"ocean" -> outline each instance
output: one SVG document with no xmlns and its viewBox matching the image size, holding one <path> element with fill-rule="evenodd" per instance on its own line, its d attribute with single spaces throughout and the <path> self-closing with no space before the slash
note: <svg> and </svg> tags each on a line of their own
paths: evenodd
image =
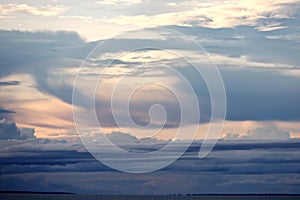
<svg viewBox="0 0 300 200">
<path fill-rule="evenodd" d="M 262 195 L 258 196 L 254 195 L 207 195 L 209 196 L 204 195 L 194 196 L 190 195 L 183 195 L 179 196 L 171 195 L 144 195 L 146 196 L 140 195 L 86 195 L 64 194 L 0 194 L 0 200 L 293 200 L 300 199 L 300 196 L 286 195 Z"/>
</svg>

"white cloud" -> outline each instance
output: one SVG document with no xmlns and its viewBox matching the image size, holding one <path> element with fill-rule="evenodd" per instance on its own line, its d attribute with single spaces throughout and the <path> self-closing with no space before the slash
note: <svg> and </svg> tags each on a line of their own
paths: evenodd
<svg viewBox="0 0 300 200">
<path fill-rule="evenodd" d="M 167 141 L 165 140 L 159 140 L 155 138 L 148 137 L 144 137 L 138 138 L 132 134 L 118 131 L 115 131 L 104 133 L 97 131 L 91 131 L 87 130 L 86 133 L 81 133 L 81 135 L 80 136 L 91 141 L 96 144 L 102 144 L 104 140 L 104 137 L 107 137 L 113 144 L 120 145 L 125 145 L 144 144 L 154 144 L 163 143 Z"/>
<path fill-rule="evenodd" d="M 80 20 L 86 21 L 89 22 L 93 20 L 95 20 L 92 16 L 88 16 L 74 15 L 61 15 L 63 16 L 59 16 L 59 18 L 64 19 Z"/>
<path fill-rule="evenodd" d="M 244 1 L 231 0 L 227 1 L 217 1 L 206 3 L 208 2 L 194 1 L 184 1 L 177 3 L 167 3 L 167 6 L 173 8 L 174 11 L 153 15 L 150 14 L 146 15 L 142 14 L 136 15 L 121 15 L 111 18 L 104 18 L 108 21 L 123 25 L 128 24 L 133 24 L 139 27 L 159 26 L 170 25 L 199 25 L 212 28 L 234 27 L 242 25 L 257 26 L 260 19 L 281 19 L 290 18 L 295 11 L 290 4 L 295 2 L 295 0 L 280 0 L 275 3 L 271 0 L 264 1 L 254 0 Z"/>
<path fill-rule="evenodd" d="M 241 136 L 238 134 L 229 133 L 223 138 L 226 140 L 289 140 L 290 138 L 290 134 L 288 131 L 282 130 L 275 126 L 264 126 L 266 127 L 261 127 L 253 129 L 248 131 L 246 135 L 242 136 Z"/>
<path fill-rule="evenodd" d="M 48 5 L 41 7 L 37 7 L 31 6 L 27 4 L 3 4 L 1 5 L 0 6 L 0 13 L 3 14 L 7 14 L 19 12 L 23 12 L 28 13 L 33 15 L 42 16 L 56 16 L 64 12 L 67 9 L 62 5 L 55 6 L 53 5 Z"/>
<path fill-rule="evenodd" d="M 256 139 L 261 140 L 259 139 L 266 140 L 286 140 L 290 139 L 290 133 L 287 131 L 282 130 L 275 126 L 268 126 L 266 127 L 258 128 L 248 131 L 247 135 L 244 137 L 247 139 Z"/>
<path fill-rule="evenodd" d="M 256 29 L 259 31 L 271 31 L 283 29 L 288 27 L 286 26 L 282 26 L 282 23 L 278 22 L 271 22 L 269 23 L 268 23 L 264 25 L 259 25 Z"/>
<path fill-rule="evenodd" d="M 254 68 L 252 67 L 259 68 L 277 68 L 279 69 L 284 68 L 288 69 L 293 67 L 292 65 L 279 63 L 261 62 L 257 62 L 252 60 L 250 56 L 244 55 L 239 56 L 241 57 L 231 57 L 226 55 L 218 54 L 209 54 L 210 58 L 214 61 L 213 62 L 219 66 L 225 66 L 242 68 L 245 67 L 249 67 Z"/>
<path fill-rule="evenodd" d="M 142 0 L 100 0 L 95 2 L 97 3 L 95 4 L 106 5 L 114 5 L 123 4 L 130 5 L 137 4 L 142 2 Z"/>
<path fill-rule="evenodd" d="M 58 2 L 51 2 L 45 6 L 34 4 L 29 5 L 24 3 L 20 4 L 13 3 L 0 5 L 0 19 L 5 19 L 1 24 L 1 29 L 10 29 L 33 30 L 39 29 L 64 30 L 73 30 L 78 32 L 89 40 L 108 38 L 112 37 L 124 31 L 133 30 L 148 27 L 152 27 L 172 25 L 197 26 L 201 26 L 213 28 L 230 27 L 234 27 L 242 25 L 249 26 L 257 26 L 259 30 L 272 30 L 285 28 L 284 25 L 265 27 L 265 25 L 261 25 L 261 21 L 278 23 L 278 19 L 285 19 L 293 17 L 295 10 L 299 7 L 296 0 L 279 0 L 274 3 L 274 0 L 258 1 L 259 0 L 245 1 L 232 0 L 224 1 L 218 1 L 218 0 L 206 2 L 200 1 L 181 1 L 175 2 L 155 1 L 151 0 L 147 1 L 139 0 L 105 0 L 89 1 L 76 2 L 71 1 L 63 2 L 65 5 L 59 5 Z M 36 23 L 40 21 L 39 17 L 23 16 L 24 12 L 36 16 L 58 16 L 47 19 L 47 23 Z M 65 12 L 68 8 L 68 12 L 64 13 Z"/>
<path fill-rule="evenodd" d="M 300 34 L 298 33 L 290 33 L 292 34 L 280 35 L 270 35 L 265 37 L 268 39 L 272 39 L 277 40 L 275 39 L 281 40 L 279 39 L 283 40 L 287 40 L 291 41 L 300 42 Z"/>
</svg>

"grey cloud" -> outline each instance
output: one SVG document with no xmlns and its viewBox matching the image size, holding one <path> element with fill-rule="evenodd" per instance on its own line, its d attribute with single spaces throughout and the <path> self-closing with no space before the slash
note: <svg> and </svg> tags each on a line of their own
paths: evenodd
<svg viewBox="0 0 300 200">
<path fill-rule="evenodd" d="M 0 86 L 10 86 L 19 85 L 20 83 L 20 81 L 2 81 L 1 83 L 0 81 Z"/>
<path fill-rule="evenodd" d="M 34 129 L 28 128 L 18 128 L 15 123 L 6 119 L 1 119 L 0 122 L 0 140 L 6 140 L 13 139 L 20 140 L 35 139 L 34 133 Z"/>
<path fill-rule="evenodd" d="M 2 44 L 0 50 L 1 54 L 0 58 L 2 67 L 1 66 L 0 75 L 1 77 L 15 73 L 34 73 L 36 69 L 42 69 L 46 70 L 50 67 L 57 67 L 57 62 L 55 66 L 51 61 L 55 59 L 57 60 L 63 55 L 65 55 L 63 51 L 69 52 L 65 49 L 71 46 L 75 49 L 84 43 L 77 34 L 70 32 L 31 32 L 9 31 L 5 31 L 1 30 L 0 33 L 1 42 Z M 14 59 L 17 57 L 19 59 Z"/>
<path fill-rule="evenodd" d="M 138 139 L 135 137 L 129 134 L 117 132 L 113 132 L 110 134 L 106 136 L 109 138 L 110 142 L 111 141 L 116 144 L 116 143 L 118 144 L 123 143 L 127 144 L 136 143 L 138 142 Z"/>
<path fill-rule="evenodd" d="M 4 67 L 0 69 L 0 76 L 16 73 L 31 73 L 37 82 L 37 88 L 41 91 L 55 96 L 68 103 L 72 103 L 72 94 L 74 75 L 54 73 L 55 69 L 61 69 L 80 65 L 79 59 L 83 59 L 98 42 L 86 43 L 75 34 L 62 32 L 54 33 L 36 33 L 12 31 L 1 31 L 0 36 L 5 44 L 0 49 L 2 57 L 0 59 Z M 246 68 L 250 67 L 234 69 L 220 66 L 227 96 L 227 120 L 285 120 L 294 121 L 300 119 L 300 96 L 297 87 L 300 83 L 299 78 L 282 74 L 281 70 Z M 209 53 L 216 53 L 233 57 L 245 55 L 252 61 L 275 62 L 292 65 L 295 69 L 300 65 L 297 53 L 300 49 L 295 43 L 288 44 L 284 41 L 267 39 L 265 35 L 274 35 L 278 32 L 267 33 L 259 32 L 252 27 L 241 26 L 234 29 L 211 29 L 210 28 L 169 26 L 174 29 L 198 38 L 199 42 L 203 39 L 203 44 Z M 118 52 L 134 49 L 139 43 L 149 48 L 154 47 L 163 43 L 171 49 L 188 50 L 186 46 L 180 43 L 172 42 L 172 37 L 166 36 L 167 40 L 147 39 L 138 40 L 119 38 L 112 39 L 109 43 L 105 43 L 96 51 L 95 55 L 107 52 Z M 201 116 L 200 122 L 206 122 L 210 120 L 210 98 L 204 81 L 199 79 L 192 70 L 187 68 L 179 72 L 188 78 L 197 94 L 200 102 Z M 110 119 L 112 114 L 107 110 L 108 103 L 104 102 L 95 102 L 105 118 L 102 122 L 108 126 L 115 126 L 114 121 Z M 169 127 L 174 127 L 178 122 L 175 105 L 168 104 L 171 115 Z M 76 93 L 82 96 L 77 104 L 84 107 L 87 98 L 79 91 Z M 135 116 L 137 123 L 147 124 L 147 114 L 142 117 Z M 116 60 L 117 63 L 127 66 L 135 66 L 136 62 L 126 63 Z M 166 63 L 176 68 L 178 64 L 177 60 Z M 20 59 L 11 59 L 16 56 Z M 138 104 L 136 109 L 140 109 Z"/>
<path fill-rule="evenodd" d="M 190 193 L 234 193 L 238 192 L 249 193 L 278 193 L 282 192 L 297 193 L 300 180 L 299 174 L 299 155 L 300 149 L 299 140 L 294 140 L 282 142 L 259 141 L 219 141 L 212 152 L 205 159 L 198 159 L 197 154 L 202 141 L 195 142 L 185 153 L 181 158 L 171 165 L 159 171 L 146 174 L 133 174 L 121 173 L 107 167 L 96 160 L 86 151 L 81 151 L 82 145 L 61 141 L 39 139 L 31 141 L 17 141 L 1 142 L 0 162 L 2 163 L 0 181 L 0 190 L 25 190 L 46 191 L 64 191 L 80 193 L 122 194 L 141 193 L 147 194 Z M 132 149 L 141 152 L 145 146 L 136 146 Z M 118 137 L 120 133 L 115 133 L 113 137 Z M 62 188 L 55 187 L 62 183 Z M 129 162 L 125 157 L 123 162 Z M 285 187 L 281 188 L 284 183 Z"/>
<path fill-rule="evenodd" d="M 6 109 L 0 106 L 0 119 L 7 119 L 13 121 L 13 116 L 16 112 L 12 110 Z"/>
<path fill-rule="evenodd" d="M 292 121 L 299 120 L 300 114 L 299 106 L 300 98 L 297 86 L 300 82 L 298 77 L 284 74 L 285 65 L 289 65 L 293 66 L 293 70 L 297 70 L 299 65 L 297 52 L 299 47 L 296 43 L 288 44 L 284 41 L 271 41 L 265 37 L 268 34 L 277 34 L 273 33 L 260 32 L 251 27 L 241 26 L 234 29 L 226 28 L 222 29 L 196 28 L 172 26 L 170 28 L 181 31 L 191 36 L 198 36 L 200 44 L 204 38 L 204 46 L 210 53 L 216 53 L 234 58 L 246 55 L 250 61 L 259 62 L 272 63 L 283 67 L 276 68 L 255 68 L 252 66 L 236 66 L 236 68 L 227 68 L 226 66 L 236 65 L 236 63 L 225 63 L 220 65 L 221 73 L 225 86 L 228 106 L 226 119 L 231 120 L 285 120 Z M 210 120 L 210 97 L 204 81 L 200 79 L 191 68 L 180 69 L 176 61 L 170 61 L 168 64 L 179 70 L 182 74 L 188 78 L 197 94 L 200 103 L 201 117 L 200 122 L 206 122 Z M 171 43 L 168 47 L 172 48 L 185 50 L 186 46 L 181 44 Z M 116 40 L 114 42 L 119 42 L 128 48 L 125 44 L 131 40 Z M 139 41 L 147 46 L 149 42 L 143 41 Z M 214 42 L 205 42 L 207 38 Z"/>
<path fill-rule="evenodd" d="M 36 139 L 35 134 L 34 136 L 35 130 L 31 128 L 26 128 L 22 127 L 24 128 L 20 128 L 20 139 L 25 139 L 23 140 L 32 139 Z"/>
<path fill-rule="evenodd" d="M 285 75 L 277 71 L 253 69 L 222 69 L 220 71 L 222 76 L 225 88 L 227 101 L 227 108 L 226 119 L 235 121 L 252 120 L 260 121 L 267 120 L 278 120 L 295 121 L 300 119 L 300 95 L 298 91 L 298 85 L 300 85 L 300 79 L 297 77 Z M 201 117 L 200 122 L 206 122 L 210 120 L 211 112 L 210 108 L 211 106 L 210 96 L 204 79 L 196 73 L 194 69 L 188 67 L 184 69 L 178 67 L 177 70 L 188 79 L 197 95 L 201 112 Z M 178 83 L 177 87 L 181 87 Z"/>
<path fill-rule="evenodd" d="M 57 77 L 51 73 L 57 69 L 80 66 L 81 61 L 93 47 L 95 43 L 86 43 L 74 32 L 66 32 L 62 31 L 56 32 L 32 32 L 8 31 L 0 30 L 0 40 L 2 44 L 0 48 L 0 63 L 2 67 L 0 69 L 0 77 L 7 76 L 13 74 L 30 74 L 38 82 L 37 89 L 48 94 L 56 96 L 69 104 L 71 102 L 72 88 L 72 81 L 66 82 L 62 85 L 53 86 L 49 83 L 57 81 Z M 18 82 L 3 83 L 4 84 L 18 84 Z"/>
<path fill-rule="evenodd" d="M 250 70 L 221 70 L 225 86 L 227 98 L 227 120 L 286 120 L 291 121 L 300 119 L 300 95 L 297 87 L 300 83 L 300 79 L 296 77 L 287 76 L 277 72 L 273 72 L 268 70 L 264 71 Z"/>
<path fill-rule="evenodd" d="M 5 109 L 1 107 L 0 108 L 0 114 L 12 114 L 17 112 L 14 111 Z"/>
<path fill-rule="evenodd" d="M 14 139 L 19 139 L 20 137 L 20 132 L 15 123 L 5 120 L 7 119 L 2 119 L 0 122 L 0 138 L 1 140 Z"/>
<path fill-rule="evenodd" d="M 216 54 L 226 55 L 235 58 L 245 55 L 252 61 L 271 63 L 275 63 L 284 65 L 288 64 L 298 68 L 300 63 L 297 54 L 300 48 L 297 42 L 282 40 L 269 39 L 266 37 L 299 32 L 299 28 L 296 26 L 300 18 L 298 13 L 294 19 L 290 19 L 284 20 L 284 25 L 288 25 L 288 28 L 271 32 L 261 32 L 250 26 L 240 26 L 233 28 L 220 28 L 214 29 L 202 27 L 167 26 L 165 28 L 170 28 L 191 36 L 211 54 L 215 53 Z M 177 47 L 183 49 L 185 47 Z"/>
</svg>

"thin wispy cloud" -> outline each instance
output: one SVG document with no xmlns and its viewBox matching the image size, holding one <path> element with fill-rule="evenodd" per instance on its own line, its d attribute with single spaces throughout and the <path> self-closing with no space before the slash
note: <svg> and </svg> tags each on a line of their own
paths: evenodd
<svg viewBox="0 0 300 200">
<path fill-rule="evenodd" d="M 39 7 L 29 6 L 31 5 L 25 4 L 1 4 L 0 7 L 0 14 L 5 15 L 11 15 L 21 13 L 26 13 L 38 16 L 56 16 L 62 13 L 67 10 L 63 5 L 58 6 L 54 5 L 50 5 Z"/>
</svg>

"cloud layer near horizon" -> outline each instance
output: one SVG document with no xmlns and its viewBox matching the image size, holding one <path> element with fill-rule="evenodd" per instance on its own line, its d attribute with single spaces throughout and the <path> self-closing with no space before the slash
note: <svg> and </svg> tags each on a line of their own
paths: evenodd
<svg viewBox="0 0 300 200">
<path fill-rule="evenodd" d="M 300 178 L 298 174 L 299 170 L 299 141 L 295 140 L 288 142 L 219 142 L 209 156 L 203 159 L 198 159 L 197 154 L 200 147 L 200 143 L 194 143 L 180 159 L 168 167 L 156 172 L 145 174 L 130 174 L 118 172 L 107 167 L 96 160 L 80 145 L 64 141 L 46 140 L 39 139 L 29 141 L 1 141 L 1 152 L 0 157 L 1 163 L 0 190 L 57 191 L 81 193 L 124 194 L 159 194 L 180 193 L 184 194 L 191 193 L 299 193 L 298 185 Z M 143 147 L 134 146 L 136 151 Z M 124 156 L 124 162 L 128 162 Z"/>
</svg>

